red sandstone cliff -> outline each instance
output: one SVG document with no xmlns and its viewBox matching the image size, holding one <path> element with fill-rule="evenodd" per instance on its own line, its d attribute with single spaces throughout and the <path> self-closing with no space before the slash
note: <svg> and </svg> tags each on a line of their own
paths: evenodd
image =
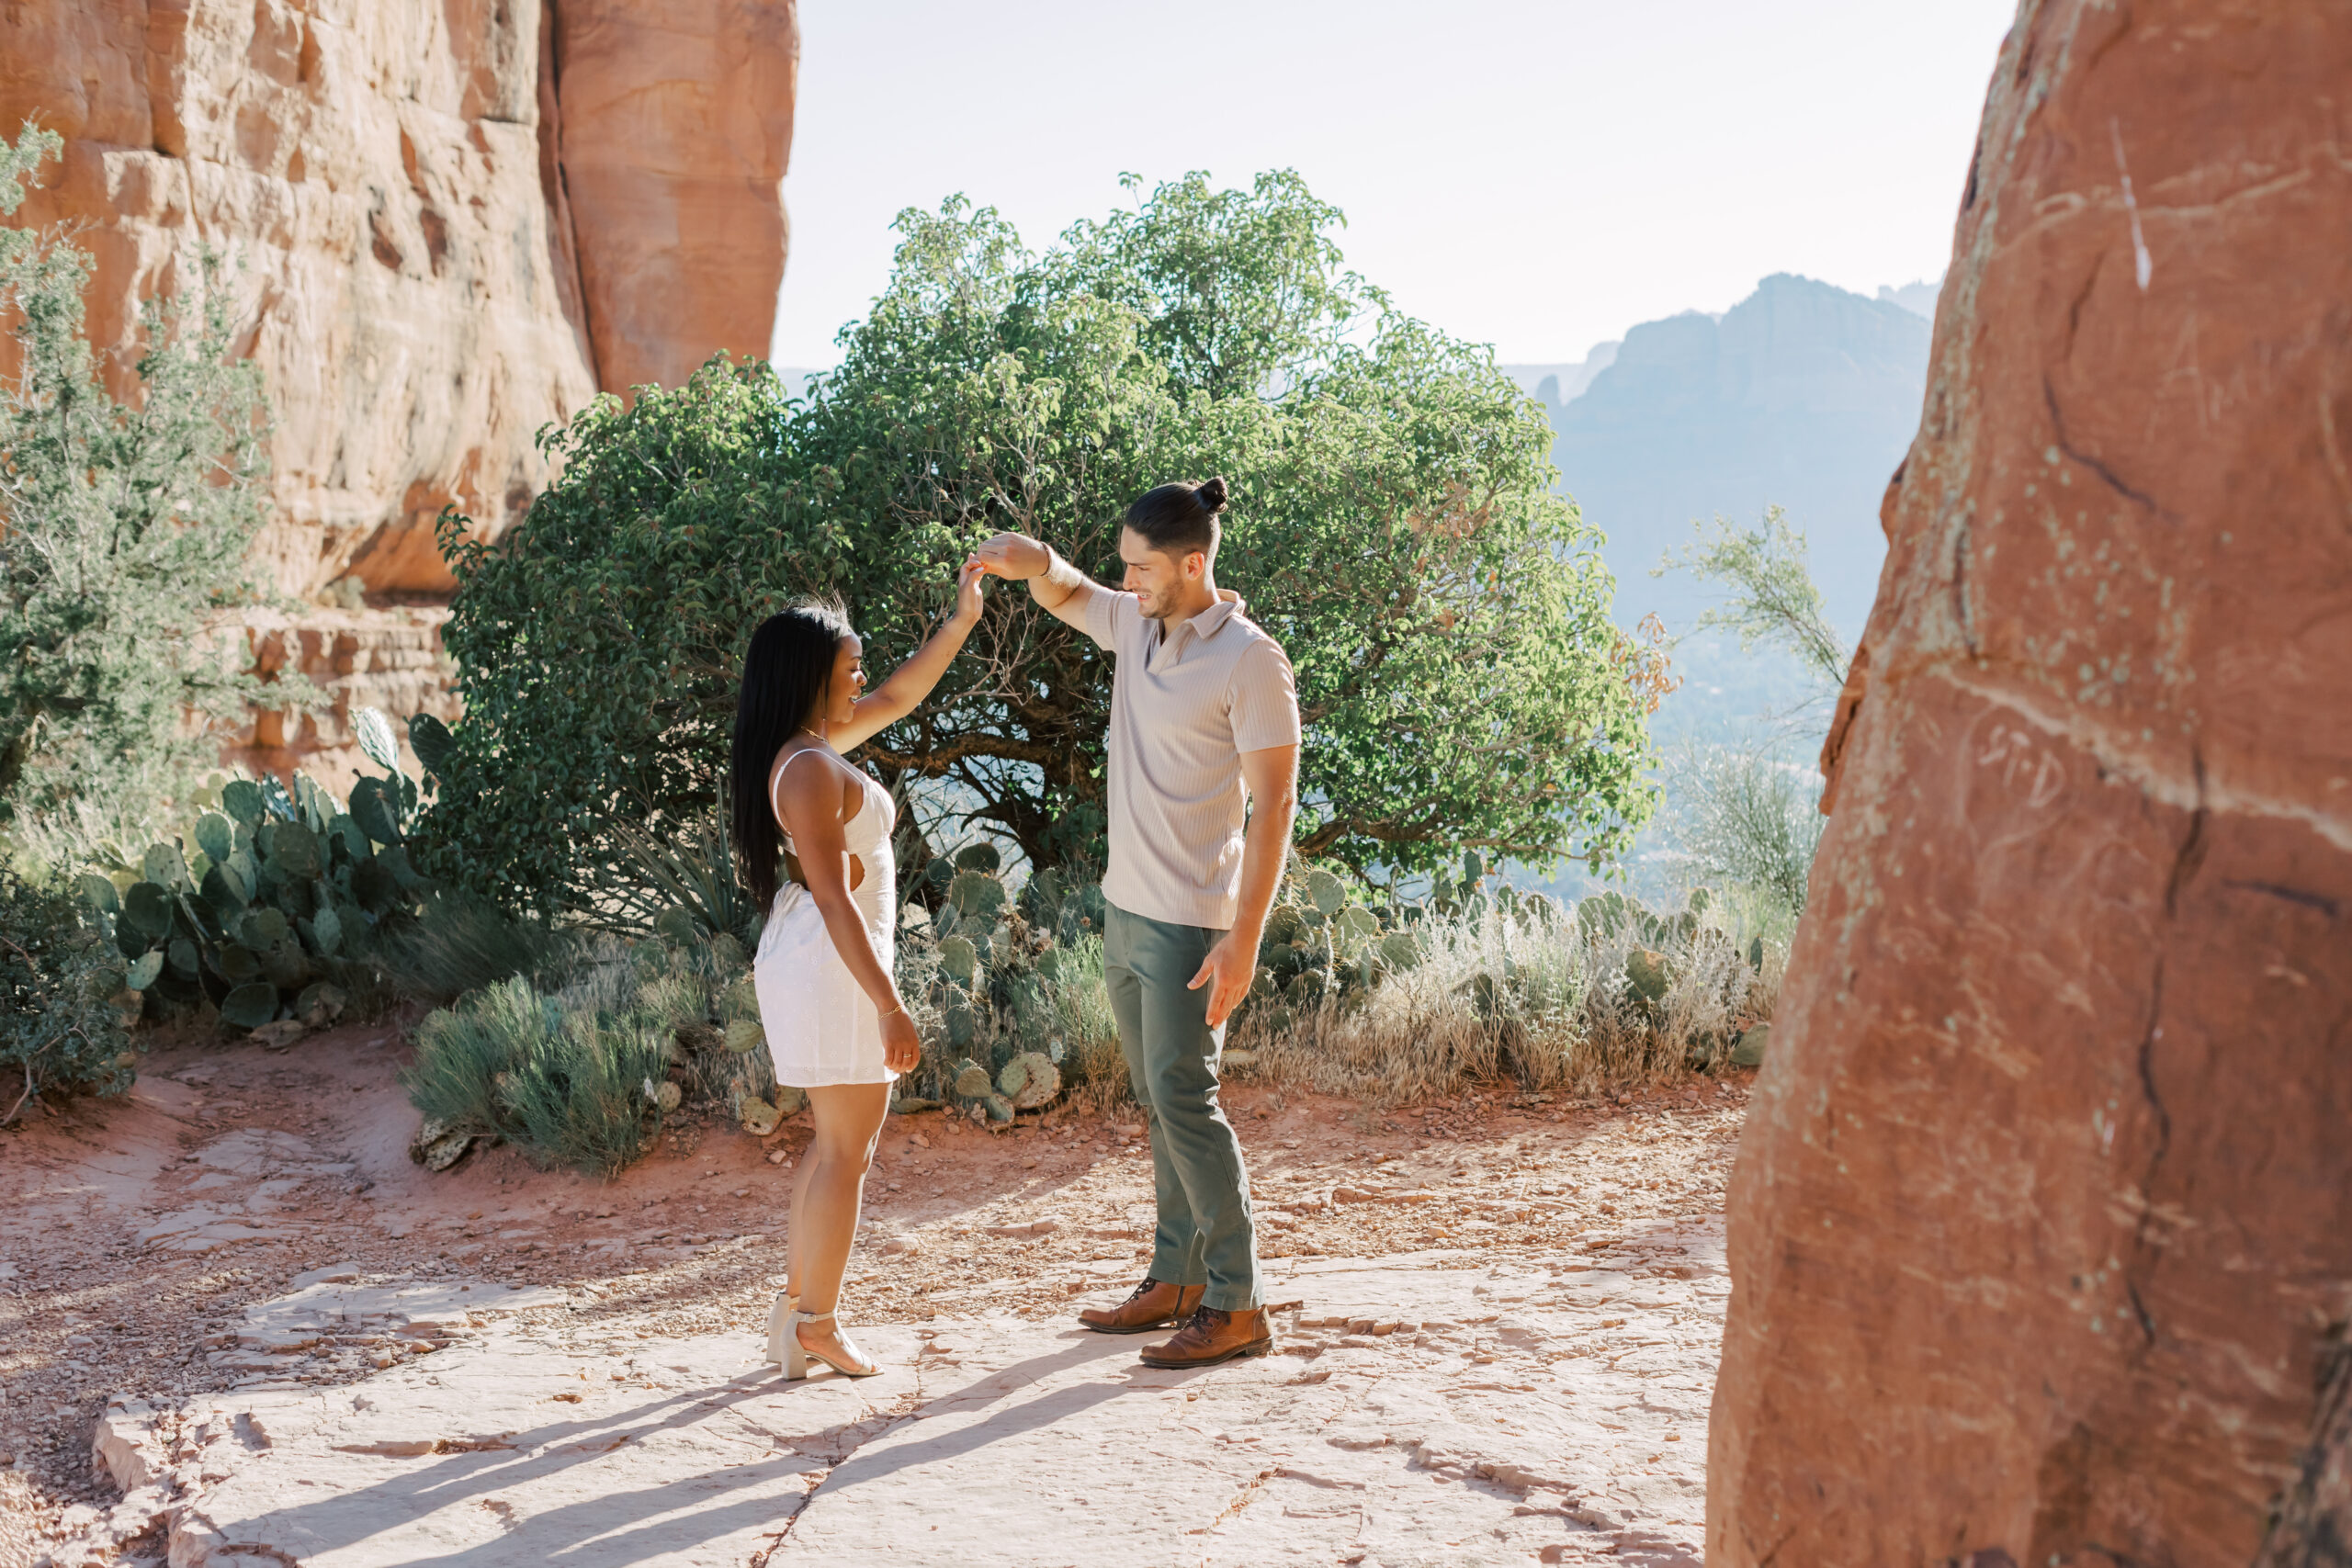
<svg viewBox="0 0 2352 1568">
<path fill-rule="evenodd" d="M 765 354 L 786 252 L 780 181 L 788 150 L 797 46 L 793 0 L 29 0 L 0 7 L 0 129 L 32 118 L 67 140 L 20 221 L 76 221 L 98 265 L 87 300 L 94 344 L 126 346 L 141 297 L 168 283 L 200 243 L 240 264 L 251 345 L 272 398 L 275 518 L 259 548 L 281 590 L 307 596 L 348 574 L 374 595 L 438 594 L 450 585 L 432 540 L 433 519 L 452 502 L 491 531 L 511 523 L 548 477 L 532 437 L 603 389 L 679 380 L 717 349 Z M 281 767 L 349 740 L 341 715 L 351 701 L 395 703 L 436 660 L 434 613 L 338 615 L 259 649 L 264 663 L 292 659 L 343 694 L 334 716 L 250 738 L 246 760 Z M 359 679 L 380 665 L 409 672 L 379 693 Z M 436 672 L 427 705 L 449 706 Z"/>
<path fill-rule="evenodd" d="M 1892 548 L 1829 758 L 1836 802 L 1730 1197 L 1734 1297 L 1710 1435 L 1710 1563 L 2069 1565 L 2331 1562 L 2313 1514 L 2347 1509 L 2343 1338 L 2352 1314 L 2352 11 L 2253 0 L 2027 0 L 1998 62 L 1962 208 L 1919 433 L 1883 510 Z"/>
</svg>

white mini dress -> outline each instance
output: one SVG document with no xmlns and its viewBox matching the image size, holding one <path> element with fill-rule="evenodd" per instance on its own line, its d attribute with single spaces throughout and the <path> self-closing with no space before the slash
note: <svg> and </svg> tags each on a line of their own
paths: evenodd
<svg viewBox="0 0 2352 1568">
<path fill-rule="evenodd" d="M 797 1088 L 892 1082 L 898 1075 L 886 1065 L 877 1010 L 842 960 L 808 890 L 787 879 L 778 889 L 754 956 L 753 977 L 765 1037 L 778 1083 Z M 856 771 L 865 795 L 855 813 L 843 822 L 845 882 L 850 874 L 846 856 L 854 856 L 865 865 L 865 876 L 850 896 L 886 972 L 894 970 L 895 864 L 891 846 L 896 806 L 888 792 L 862 770 Z M 783 765 L 786 769 L 814 748 L 797 752 Z M 771 784 L 771 808 L 782 825 Z"/>
</svg>

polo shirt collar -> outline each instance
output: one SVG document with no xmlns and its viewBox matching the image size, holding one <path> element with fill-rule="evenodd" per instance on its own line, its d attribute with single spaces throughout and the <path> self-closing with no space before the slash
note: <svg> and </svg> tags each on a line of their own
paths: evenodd
<svg viewBox="0 0 2352 1568">
<path fill-rule="evenodd" d="M 1190 619 L 1185 625 L 1192 628 L 1196 638 L 1204 640 L 1216 635 L 1234 615 L 1242 612 L 1246 606 L 1238 592 L 1228 589 L 1219 589 L 1217 594 L 1217 602 Z"/>
<path fill-rule="evenodd" d="M 1233 617 L 1247 608 L 1238 592 L 1221 588 L 1217 592 L 1217 602 L 1180 625 L 1173 633 L 1155 638 L 1151 650 L 1155 669 L 1161 655 L 1174 656 L 1189 641 L 1200 641 L 1214 637 Z"/>
</svg>

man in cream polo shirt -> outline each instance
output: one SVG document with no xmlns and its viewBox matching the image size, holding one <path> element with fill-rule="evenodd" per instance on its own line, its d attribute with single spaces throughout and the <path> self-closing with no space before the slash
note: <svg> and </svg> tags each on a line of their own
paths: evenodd
<svg viewBox="0 0 2352 1568">
<path fill-rule="evenodd" d="M 1267 1352 L 1272 1344 L 1260 1288 L 1247 1179 L 1237 1135 L 1219 1106 L 1217 1067 L 1225 1022 L 1250 987 L 1264 921 L 1277 888 L 1295 811 L 1299 721 L 1291 666 L 1280 648 L 1213 579 L 1225 481 L 1159 486 L 1129 507 L 1120 536 L 1124 592 L 1095 583 L 1038 540 L 1001 533 L 976 558 L 995 574 L 1027 581 L 1038 604 L 1092 637 L 1116 660 L 1108 746 L 1105 976 L 1135 1094 L 1145 1108 L 1154 1161 L 1159 1228 L 1149 1274 L 1120 1307 L 1082 1312 L 1081 1323 L 1102 1333 L 1137 1333 L 1176 1325 L 1174 1337 L 1142 1352 L 1147 1365 L 1191 1368 Z"/>
</svg>

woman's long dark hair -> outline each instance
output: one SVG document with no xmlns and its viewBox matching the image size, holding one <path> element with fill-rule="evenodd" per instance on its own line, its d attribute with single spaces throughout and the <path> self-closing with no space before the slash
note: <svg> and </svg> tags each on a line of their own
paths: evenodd
<svg viewBox="0 0 2352 1568">
<path fill-rule="evenodd" d="M 763 912 L 777 893 L 781 835 L 768 791 L 769 774 L 780 750 L 826 699 L 840 643 L 855 634 L 838 604 L 810 603 L 771 615 L 754 631 L 745 656 L 730 760 L 730 809 L 734 840 L 745 885 Z"/>
</svg>

